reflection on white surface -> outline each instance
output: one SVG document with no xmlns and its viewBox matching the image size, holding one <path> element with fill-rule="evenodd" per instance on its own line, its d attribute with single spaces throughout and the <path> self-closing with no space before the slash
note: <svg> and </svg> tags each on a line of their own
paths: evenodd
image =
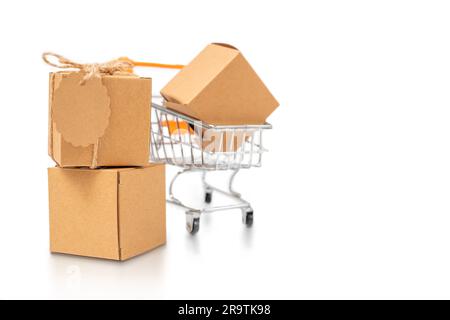
<svg viewBox="0 0 450 320">
<path fill-rule="evenodd" d="M 150 252 L 130 260 L 122 262 L 97 259 L 60 254 L 53 254 L 49 259 L 52 288 L 55 293 L 66 295 L 69 297 L 86 296 L 96 297 L 101 296 L 108 297 L 126 289 L 133 296 L 134 290 L 138 287 L 147 288 L 147 292 L 152 292 L 155 298 L 162 295 L 162 288 L 164 284 L 165 247 L 160 247 Z M 139 298 L 138 294 L 135 298 Z"/>
</svg>

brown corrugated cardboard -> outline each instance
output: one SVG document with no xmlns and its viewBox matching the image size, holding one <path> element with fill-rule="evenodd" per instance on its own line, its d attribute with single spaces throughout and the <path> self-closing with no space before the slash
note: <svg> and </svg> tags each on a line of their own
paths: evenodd
<svg viewBox="0 0 450 320">
<path fill-rule="evenodd" d="M 162 96 L 168 101 L 168 107 L 182 113 L 211 124 L 221 125 L 246 124 L 263 124 L 268 116 L 278 107 L 278 103 L 255 72 L 239 50 L 229 45 L 223 44 L 210 44 L 191 62 L 180 71 L 161 91 Z"/>
<path fill-rule="evenodd" d="M 49 154 L 60 167 L 74 167 L 87 166 L 91 167 L 110 166 L 144 166 L 148 164 L 149 159 L 151 89 L 151 79 L 122 75 L 104 76 L 88 80 L 84 85 L 79 84 L 84 74 L 79 72 L 59 72 L 50 74 L 49 117 Z"/>
<path fill-rule="evenodd" d="M 71 254 L 117 260 L 125 260 L 150 250 L 165 243 L 166 239 L 165 198 L 165 165 L 152 165 L 142 168 L 118 168 L 98 169 L 48 168 L 49 188 L 50 228 L 50 252 Z"/>
</svg>

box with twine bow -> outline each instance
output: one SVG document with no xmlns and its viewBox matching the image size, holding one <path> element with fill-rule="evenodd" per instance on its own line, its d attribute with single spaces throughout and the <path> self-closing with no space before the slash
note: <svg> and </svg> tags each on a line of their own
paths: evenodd
<svg viewBox="0 0 450 320">
<path fill-rule="evenodd" d="M 42 57 L 47 64 L 63 70 L 50 73 L 49 112 L 49 154 L 60 167 L 86 167 L 95 168 L 105 166 L 146 166 L 149 161 L 151 90 L 152 79 L 140 77 L 133 73 L 133 61 L 126 59 L 118 59 L 103 63 L 84 64 L 75 62 L 54 53 L 44 53 Z"/>
<path fill-rule="evenodd" d="M 137 76 L 132 72 L 135 66 L 178 68 L 182 66 L 137 62 L 124 57 L 104 63 L 82 64 L 53 53 L 44 53 L 42 57 L 46 63 L 61 70 L 50 74 L 49 125 L 49 154 L 59 166 L 48 169 L 50 252 L 61 253 L 124 261 L 166 243 L 165 186 L 165 164 L 149 164 L 151 99 L 151 79 Z"/>
</svg>

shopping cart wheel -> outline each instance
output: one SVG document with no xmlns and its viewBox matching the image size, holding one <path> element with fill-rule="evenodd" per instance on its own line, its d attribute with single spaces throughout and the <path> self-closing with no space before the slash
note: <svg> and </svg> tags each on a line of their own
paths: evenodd
<svg viewBox="0 0 450 320">
<path fill-rule="evenodd" d="M 191 211 L 187 211 L 186 214 L 186 228 L 189 233 L 193 235 L 197 233 L 199 230 L 200 222 L 200 218 L 198 217 L 194 217 L 194 216 Z"/>
<path fill-rule="evenodd" d="M 243 223 L 246 224 L 247 227 L 251 227 L 253 223 L 253 209 L 249 207 L 242 210 L 243 218 Z"/>
<path fill-rule="evenodd" d="M 205 203 L 209 203 L 207 204 L 211 203 L 212 199 L 212 191 L 206 191 L 205 194 Z"/>
</svg>

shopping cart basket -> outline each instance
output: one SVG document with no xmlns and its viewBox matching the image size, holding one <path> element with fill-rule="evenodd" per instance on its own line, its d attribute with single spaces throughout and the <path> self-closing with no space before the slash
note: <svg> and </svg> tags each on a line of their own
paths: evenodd
<svg viewBox="0 0 450 320">
<path fill-rule="evenodd" d="M 169 197 L 167 202 L 178 206 L 186 210 L 186 229 L 192 234 L 198 233 L 200 223 L 200 216 L 205 213 L 233 209 L 241 209 L 243 222 L 249 227 L 253 222 L 253 210 L 249 202 L 243 199 L 241 195 L 233 189 L 233 181 L 240 169 L 247 169 L 253 167 L 261 167 L 262 154 L 266 151 L 262 144 L 262 135 L 264 130 L 271 129 L 271 125 L 267 123 L 262 125 L 212 125 L 204 123 L 169 109 L 158 103 L 152 103 L 151 141 L 151 162 L 160 162 L 180 167 L 181 169 L 174 177 L 169 186 Z M 204 190 L 204 201 L 206 205 L 201 208 L 194 208 L 183 203 L 173 194 L 173 188 L 176 181 L 183 173 L 201 171 L 202 183 Z M 206 181 L 207 172 L 213 170 L 231 170 L 227 191 L 213 186 Z M 213 191 L 224 195 L 234 201 L 230 205 L 211 206 Z"/>
</svg>

